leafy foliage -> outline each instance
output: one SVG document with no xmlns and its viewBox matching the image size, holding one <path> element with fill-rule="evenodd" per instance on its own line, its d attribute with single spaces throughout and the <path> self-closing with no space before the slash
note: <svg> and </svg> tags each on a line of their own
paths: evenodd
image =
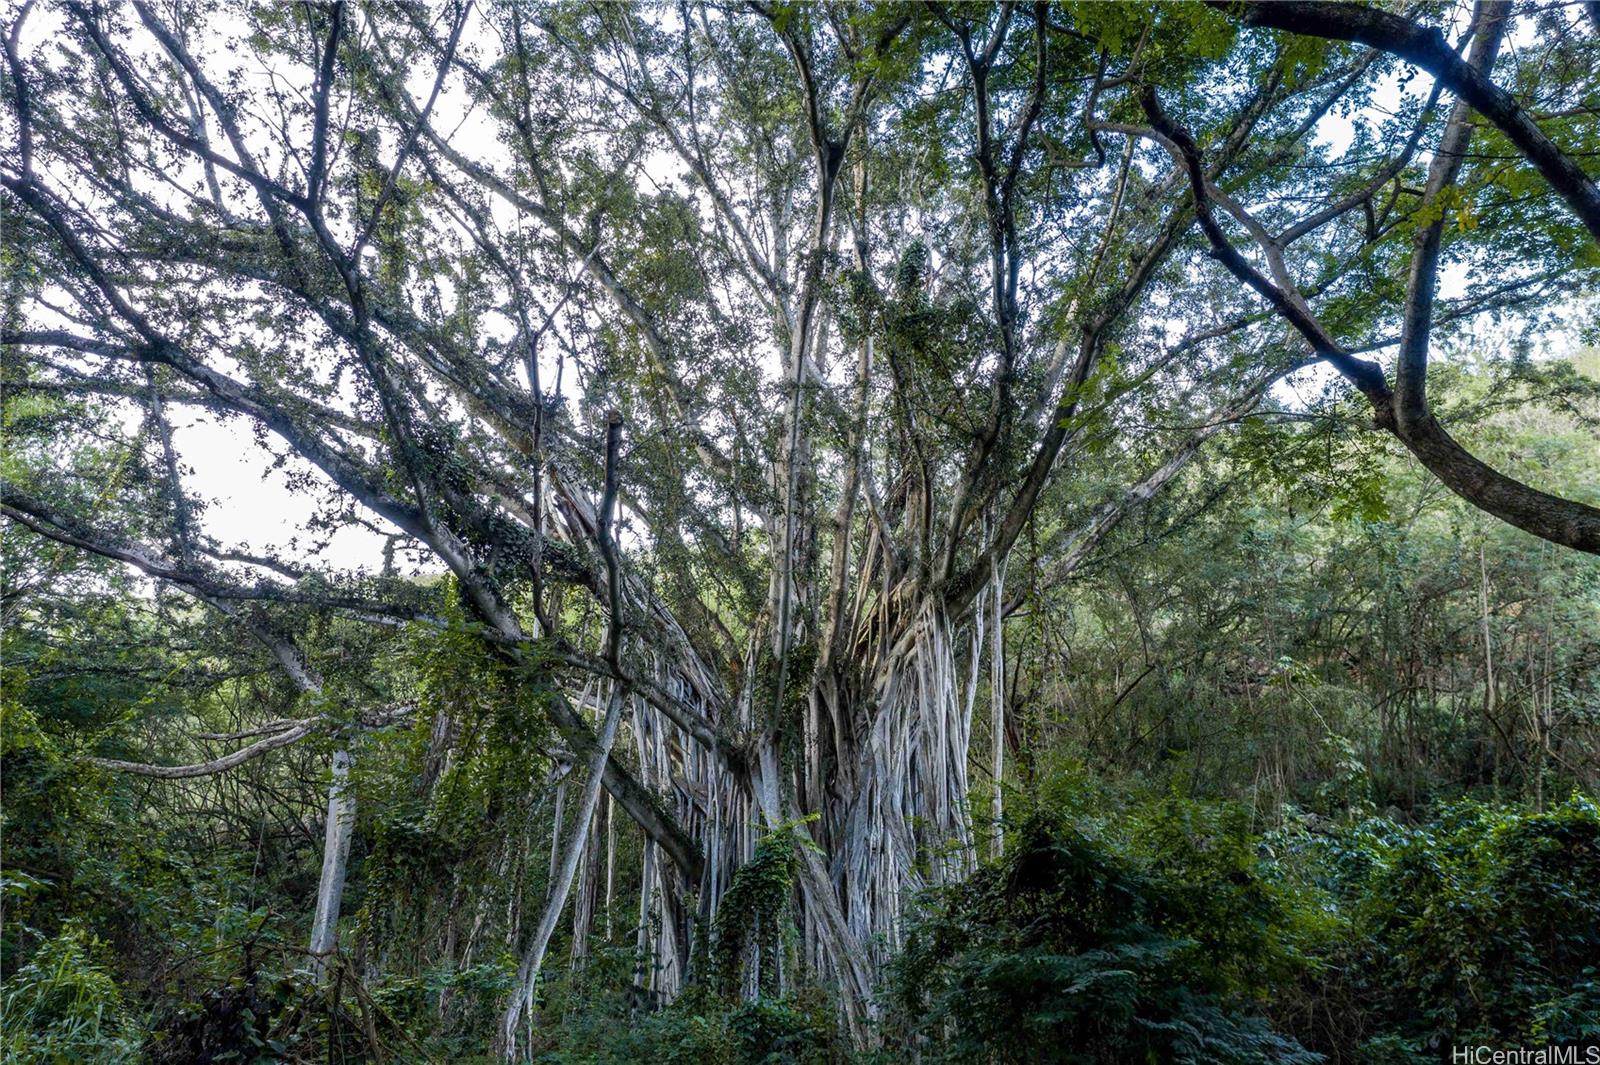
<svg viewBox="0 0 1600 1065">
<path fill-rule="evenodd" d="M 1363 358 L 1417 335 L 1412 279 L 1440 274 L 1427 393 L 1447 437 L 1527 486 L 1519 519 L 1558 542 L 1574 538 L 1536 513 L 1600 505 L 1594 460 L 1600 398 L 1594 301 L 1600 246 L 1494 122 L 1476 122 L 1458 180 L 1427 193 L 1453 103 L 1392 52 L 1249 24 L 1235 5 L 1190 3 L 108 5 L 42 0 L 7 16 L 0 298 L 0 751 L 5 839 L 0 967 L 8 1062 L 484 1062 L 503 1050 L 549 1062 L 1425 1061 L 1452 1040 L 1531 1043 L 1599 1037 L 1600 569 L 1486 516 L 1480 478 L 1443 475 L 1382 399 L 1331 386 L 1294 329 L 1217 261 L 1216 237 L 1255 243 L 1286 299 Z M 1485 72 L 1578 166 L 1600 157 L 1600 48 L 1586 4 L 1515 5 L 1508 46 Z M 299 510 L 288 544 L 224 541 L 189 432 L 220 429 Z M 603 688 L 628 700 L 593 824 L 573 812 Z M 1221 228 L 1193 225 L 1207 192 L 1155 131 L 1161 110 L 1193 136 Z M 1463 8 L 1426 3 L 1382 13 L 1457 43 Z M 343 888 L 331 954 L 302 948 L 324 883 Z M 546 913 L 556 928 L 535 983 L 520 984 L 519 954 Z M 323 841 L 329 807 L 354 802 L 350 856 Z M 341 570 L 327 549 L 351 535 L 371 544 L 370 566 Z M 983 866 L 987 824 L 1008 826 Z"/>
<path fill-rule="evenodd" d="M 69 924 L 56 936 L 40 944 L 26 963 L 11 976 L 3 1000 L 6 1033 L 2 1043 L 6 1060 L 19 1065 L 108 1062 L 130 1058 L 137 1052 L 142 1036 L 127 1008 L 116 980 L 104 961 L 105 945 L 77 925 Z"/>
<path fill-rule="evenodd" d="M 1066 823 L 1038 814 L 1019 827 L 1005 858 L 939 900 L 912 932 L 896 970 L 896 1000 L 910 1039 L 930 1041 L 937 1060 L 1098 1062 L 1135 1061 L 1310 1063 L 1318 1058 L 1242 1011 L 1230 989 L 1230 970 L 1278 966 L 1262 942 L 1239 944 L 1236 921 L 1246 917 L 1246 936 L 1282 936 L 1287 915 L 1280 899 L 1267 900 L 1256 869 L 1223 839 L 1215 856 L 1190 850 L 1190 867 L 1180 872 L 1163 862 L 1141 863 Z"/>
<path fill-rule="evenodd" d="M 1322 883 L 1340 914 L 1343 934 L 1328 956 L 1328 986 L 1313 990 L 1304 1008 L 1307 1018 L 1336 1001 L 1346 1030 L 1326 1034 L 1365 1059 L 1431 1061 L 1452 1044 L 1534 1045 L 1592 1042 L 1600 1033 L 1600 809 L 1591 798 L 1578 794 L 1540 814 L 1467 801 L 1450 805 L 1437 820 L 1415 828 L 1368 820 L 1329 835 L 1292 840 L 1304 873 Z"/>
</svg>

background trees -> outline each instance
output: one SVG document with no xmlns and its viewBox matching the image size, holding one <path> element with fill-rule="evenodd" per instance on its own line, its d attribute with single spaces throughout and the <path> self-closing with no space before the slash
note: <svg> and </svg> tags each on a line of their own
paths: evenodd
<svg viewBox="0 0 1600 1065">
<path fill-rule="evenodd" d="M 374 1046 L 414 1027 L 373 990 L 411 979 L 407 1008 L 465 1039 L 496 1013 L 499 1053 L 526 1053 L 550 944 L 631 946 L 631 1009 L 666 1003 L 699 978 L 712 942 L 738 943 L 714 982 L 754 999 L 825 988 L 856 1044 L 878 1038 L 885 967 L 902 951 L 923 888 L 956 890 L 1000 847 L 1009 795 L 1038 796 L 1077 757 L 1130 779 L 1241 799 L 1268 821 L 1292 801 L 1328 811 L 1417 810 L 1470 786 L 1544 805 L 1594 781 L 1592 620 L 1594 496 L 1592 373 L 1537 346 L 1569 356 L 1593 280 L 1594 39 L 1576 9 L 1430 8 L 1407 20 L 1337 5 L 844 8 L 780 5 L 178 8 L 68 4 L 24 8 L 8 33 L 6 469 L 18 721 L 38 722 L 39 791 L 142 787 L 138 817 L 227 818 L 232 845 L 278 831 L 305 910 L 247 918 L 276 935 L 300 922 L 338 1024 Z M 182 422 L 202 415 L 244 430 L 314 509 L 307 532 L 374 531 L 370 563 L 342 572 L 320 551 L 219 543 L 185 472 Z M 103 669 L 105 689 L 56 691 L 50 648 L 93 646 L 71 685 Z M 1442 346 L 1486 349 L 1481 362 L 1428 366 Z M 206 1014 L 237 1019 L 258 983 Z M 232 882 L 233 871 L 200 869 L 186 883 Z M 124 691 L 155 702 L 124 719 Z M 1315 366 L 1353 382 L 1364 409 Z M 1543 538 L 1489 526 L 1483 510 Z"/>
</svg>

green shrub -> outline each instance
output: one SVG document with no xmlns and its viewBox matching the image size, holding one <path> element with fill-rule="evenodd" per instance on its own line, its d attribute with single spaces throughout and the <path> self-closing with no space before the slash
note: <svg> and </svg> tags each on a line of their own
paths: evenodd
<svg viewBox="0 0 1600 1065">
<path fill-rule="evenodd" d="M 923 1060 L 973 1062 L 1312 1062 L 1317 1057 L 1239 1009 L 1229 981 L 1205 963 L 1214 950 L 1227 949 L 1220 923 L 1232 919 L 1232 902 L 1210 909 L 1201 876 L 1178 886 L 1164 879 L 1163 863 L 1137 860 L 1059 820 L 1037 814 L 1021 827 L 1005 858 L 980 870 L 969 882 L 934 895 L 927 914 L 914 923 L 891 975 L 892 1007 L 900 1041 L 923 1048 Z M 1255 870 L 1228 858 L 1229 878 L 1242 876 L 1247 899 Z M 1259 895 L 1260 919 L 1270 922 L 1277 916 L 1267 895 Z M 1186 934 L 1203 930 L 1213 942 L 1208 944 Z"/>
<path fill-rule="evenodd" d="M 1331 894 L 1348 921 L 1347 933 L 1328 957 L 1330 977 L 1309 990 L 1320 1002 L 1307 1010 L 1341 1015 L 1342 1040 L 1328 1046 L 1339 1060 L 1434 1061 L 1450 1044 L 1537 1045 L 1591 1041 L 1600 1036 L 1600 813 L 1592 801 L 1578 796 L 1543 814 L 1473 802 L 1453 803 L 1426 827 L 1407 828 L 1379 819 L 1302 841 L 1304 866 Z"/>
<path fill-rule="evenodd" d="M 104 946 L 75 923 L 68 923 L 57 936 L 42 943 L 10 980 L 4 999 L 4 1061 L 18 1065 L 74 1065 L 91 1062 L 118 1065 L 135 1059 L 141 1036 L 126 1012 L 121 991 L 112 975 L 97 957 Z"/>
<path fill-rule="evenodd" d="M 546 1065 L 630 1065 L 639 1061 L 667 1065 L 830 1065 L 852 1059 L 836 1025 L 834 1004 L 826 995 L 806 987 L 783 998 L 759 997 L 752 1001 L 732 1001 L 704 984 L 691 984 L 676 1001 L 656 1013 L 633 1012 L 627 995 L 614 993 L 585 997 L 581 1007 L 563 1015 L 547 1015 L 542 1032 L 551 1045 L 533 1059 Z"/>
<path fill-rule="evenodd" d="M 1233 803 L 1201 802 L 1171 794 L 1137 808 L 1122 830 L 1155 886 L 1147 899 L 1161 931 L 1184 942 L 1180 955 L 1188 981 L 1237 996 L 1261 1000 L 1317 967 L 1309 952 L 1330 940 L 1337 924 L 1310 892 L 1286 879 L 1276 863 L 1263 859 L 1260 836 L 1252 831 L 1248 811 Z"/>
</svg>

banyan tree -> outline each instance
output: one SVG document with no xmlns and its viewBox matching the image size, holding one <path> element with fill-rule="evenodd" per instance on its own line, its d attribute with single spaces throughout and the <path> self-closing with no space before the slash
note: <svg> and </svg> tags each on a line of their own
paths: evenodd
<svg viewBox="0 0 1600 1065">
<path fill-rule="evenodd" d="M 548 843 L 548 879 L 511 935 L 520 966 L 500 1032 L 514 1053 L 557 927 L 608 913 L 636 928 L 639 989 L 659 1000 L 710 969 L 745 991 L 812 977 L 836 987 L 842 1019 L 864 1038 L 878 981 L 921 887 L 961 880 L 997 848 L 1014 751 L 1007 627 L 1037 589 L 1067 581 L 1131 521 L 1152 537 L 1210 500 L 1163 491 L 1249 419 L 1285 412 L 1284 380 L 1324 389 L 1341 434 L 1387 433 L 1448 488 L 1503 520 L 1564 547 L 1600 552 L 1600 512 L 1491 469 L 1454 440 L 1427 399 L 1429 347 L 1486 315 L 1537 315 L 1592 279 L 1600 211 L 1593 171 L 1593 71 L 1563 60 L 1563 36 L 1596 32 L 1575 6 L 1522 16 L 1506 2 L 1389 11 L 1340 3 L 799 5 L 789 3 L 204 5 L 66 0 L 26 4 L 6 28 L 4 385 L 10 392 L 91 398 L 143 427 L 136 479 L 94 492 L 59 457 L 59 480 L 7 469 L 0 504 L 15 527 L 118 561 L 226 616 L 272 655 L 303 695 L 304 717 L 262 722 L 221 759 L 188 765 L 101 759 L 109 769 L 168 779 L 219 773 L 310 736 L 335 734 L 311 951 L 334 952 L 351 836 L 362 824 L 348 783 L 373 732 L 409 728 L 428 742 L 428 788 L 487 735 L 461 726 L 466 701 L 328 691 L 293 619 L 318 612 L 386 632 L 439 631 L 498 672 L 497 705 L 536 713 L 550 730 L 524 758 L 508 809 L 555 803 L 553 840 L 505 835 L 474 883 L 502 881 Z M 328 528 L 364 526 L 383 550 L 364 571 L 218 541 L 186 476 L 176 417 L 218 418 L 285 469 Z M 777 847 L 795 871 L 786 896 L 719 923 L 722 905 Z M 610 869 L 618 847 L 642 849 L 636 911 L 614 904 Z M 469 957 L 494 907 L 469 904 L 449 949 Z M 1517 33 L 1548 43 L 1544 82 L 1529 84 Z M 1325 135 L 1330 116 L 1354 115 L 1347 137 Z M 1440 296 L 1440 275 L 1472 280 Z"/>
</svg>

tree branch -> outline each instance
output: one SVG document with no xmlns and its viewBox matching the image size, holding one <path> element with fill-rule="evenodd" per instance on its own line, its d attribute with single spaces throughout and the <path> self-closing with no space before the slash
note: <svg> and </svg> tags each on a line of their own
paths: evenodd
<svg viewBox="0 0 1600 1065">
<path fill-rule="evenodd" d="M 1303 35 L 1357 42 L 1381 49 L 1427 71 L 1501 130 L 1565 200 L 1594 237 L 1600 241 L 1600 190 L 1575 162 L 1562 152 L 1543 132 L 1513 97 L 1493 83 L 1486 69 L 1479 71 L 1453 51 L 1439 29 L 1423 26 L 1381 8 L 1329 0 L 1207 0 L 1210 5 L 1241 18 L 1246 25 L 1279 29 Z"/>
</svg>

